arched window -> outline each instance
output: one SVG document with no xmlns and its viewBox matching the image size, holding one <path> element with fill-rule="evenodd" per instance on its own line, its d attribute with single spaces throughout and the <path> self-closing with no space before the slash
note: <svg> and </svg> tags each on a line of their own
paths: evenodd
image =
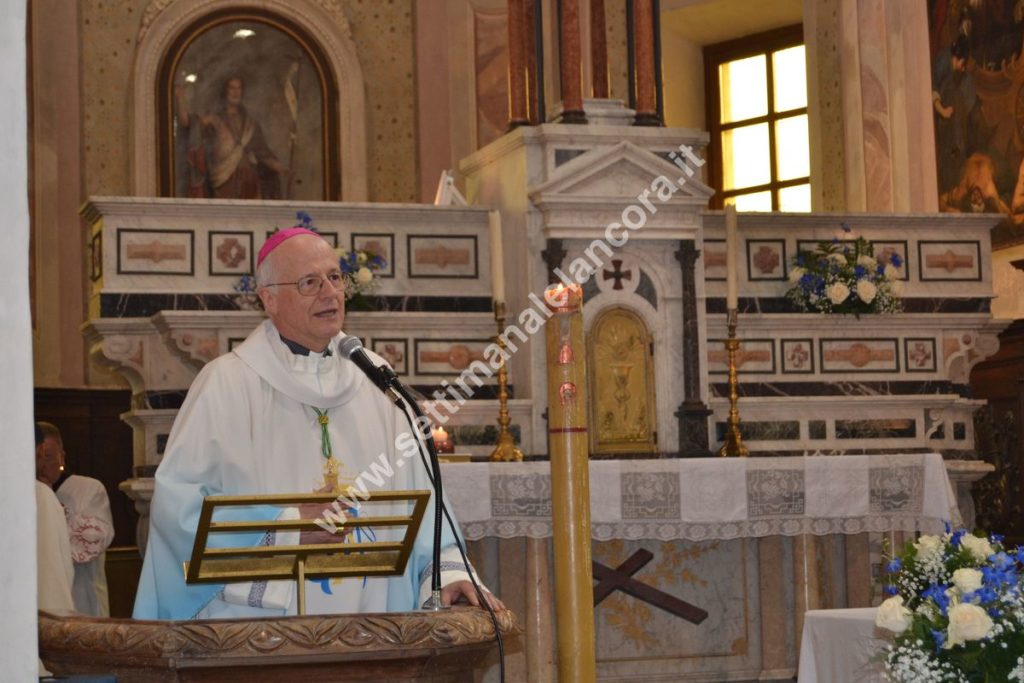
<svg viewBox="0 0 1024 683">
<path fill-rule="evenodd" d="M 160 64 L 157 85 L 159 184 L 161 196 L 245 199 L 339 200 L 341 195 L 338 95 L 337 79 L 322 49 L 297 23 L 277 14 L 253 8 L 220 10 L 189 24 L 170 44 Z"/>
</svg>

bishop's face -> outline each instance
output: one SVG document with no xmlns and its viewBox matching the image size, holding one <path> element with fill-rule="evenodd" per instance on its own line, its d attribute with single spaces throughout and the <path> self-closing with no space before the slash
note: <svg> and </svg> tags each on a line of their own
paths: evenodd
<svg viewBox="0 0 1024 683">
<path fill-rule="evenodd" d="M 302 295 L 295 284 L 285 284 L 259 290 L 265 309 L 281 335 L 317 352 L 322 351 L 334 336 L 340 333 L 344 319 L 344 287 L 335 288 L 326 278 L 339 269 L 338 257 L 323 238 L 312 235 L 297 235 L 281 243 L 268 257 L 273 259 L 274 280 L 283 283 L 294 283 L 306 277 L 318 277 L 322 279 L 319 292 L 311 296 Z"/>
<path fill-rule="evenodd" d="M 52 436 L 46 436 L 43 442 L 36 450 L 36 478 L 50 487 L 59 479 L 64 466 L 64 451 L 61 442 Z"/>
</svg>

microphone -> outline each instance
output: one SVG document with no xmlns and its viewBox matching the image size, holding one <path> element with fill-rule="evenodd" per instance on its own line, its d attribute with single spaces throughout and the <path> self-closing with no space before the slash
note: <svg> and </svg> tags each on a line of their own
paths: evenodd
<svg viewBox="0 0 1024 683">
<path fill-rule="evenodd" d="M 339 342 L 338 351 L 356 365 L 370 380 L 379 389 L 397 402 L 401 400 L 401 396 L 397 392 L 392 381 L 397 378 L 389 367 L 376 365 L 366 353 L 359 338 L 353 335 L 347 335 Z"/>
</svg>

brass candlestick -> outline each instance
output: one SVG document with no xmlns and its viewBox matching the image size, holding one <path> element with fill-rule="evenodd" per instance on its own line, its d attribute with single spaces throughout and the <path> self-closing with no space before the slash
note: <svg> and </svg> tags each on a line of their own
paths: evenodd
<svg viewBox="0 0 1024 683">
<path fill-rule="evenodd" d="M 508 375 L 503 353 L 501 353 L 501 362 L 498 373 L 499 403 L 499 416 L 497 420 L 499 427 L 499 431 L 495 447 L 490 456 L 490 461 L 523 461 L 522 451 L 516 447 L 514 439 L 509 429 L 511 420 L 508 408 L 508 393 L 507 389 Z M 498 334 L 495 341 L 504 353 L 506 345 L 501 335 L 505 326 L 505 303 L 500 301 L 494 301 L 494 312 L 498 330 Z"/>
<path fill-rule="evenodd" d="M 740 420 L 738 408 L 738 383 L 736 357 L 739 346 L 739 341 L 736 335 L 738 319 L 738 312 L 737 308 L 730 308 L 727 315 L 728 339 L 724 342 L 728 357 L 728 374 L 730 407 L 728 424 L 723 445 L 718 452 L 719 456 L 747 457 L 749 453 L 747 447 L 743 444 L 740 429 Z"/>
</svg>

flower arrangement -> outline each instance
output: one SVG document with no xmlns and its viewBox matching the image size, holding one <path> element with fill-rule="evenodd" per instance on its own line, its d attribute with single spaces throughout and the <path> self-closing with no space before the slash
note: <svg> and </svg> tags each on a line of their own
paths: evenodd
<svg viewBox="0 0 1024 683">
<path fill-rule="evenodd" d="M 354 297 L 370 294 L 375 290 L 379 282 L 373 273 L 386 267 L 387 263 L 385 259 L 369 250 L 358 250 L 346 251 L 339 247 L 335 250 L 339 257 L 339 266 L 346 279 L 346 298 L 350 300 Z"/>
<path fill-rule="evenodd" d="M 895 634 L 885 656 L 885 665 L 890 679 L 895 683 L 939 682 L 984 683 L 1024 682 L 1024 602 L 1019 571 L 1024 564 L 1024 549 L 1007 551 L 998 535 L 987 537 L 971 534 L 962 529 L 952 532 L 948 526 L 944 536 L 925 535 L 907 544 L 903 552 L 889 563 L 890 584 L 885 589 L 891 595 L 877 610 L 876 625 Z"/>
<path fill-rule="evenodd" d="M 860 315 L 870 313 L 894 313 L 902 309 L 899 299 L 903 286 L 898 270 L 902 264 L 900 256 L 894 253 L 876 257 L 872 244 L 860 236 L 851 242 L 836 240 L 819 242 L 814 251 L 799 251 L 788 273 L 791 286 L 785 296 L 803 311 Z M 850 233 L 850 228 L 844 224 L 843 230 Z"/>
</svg>

